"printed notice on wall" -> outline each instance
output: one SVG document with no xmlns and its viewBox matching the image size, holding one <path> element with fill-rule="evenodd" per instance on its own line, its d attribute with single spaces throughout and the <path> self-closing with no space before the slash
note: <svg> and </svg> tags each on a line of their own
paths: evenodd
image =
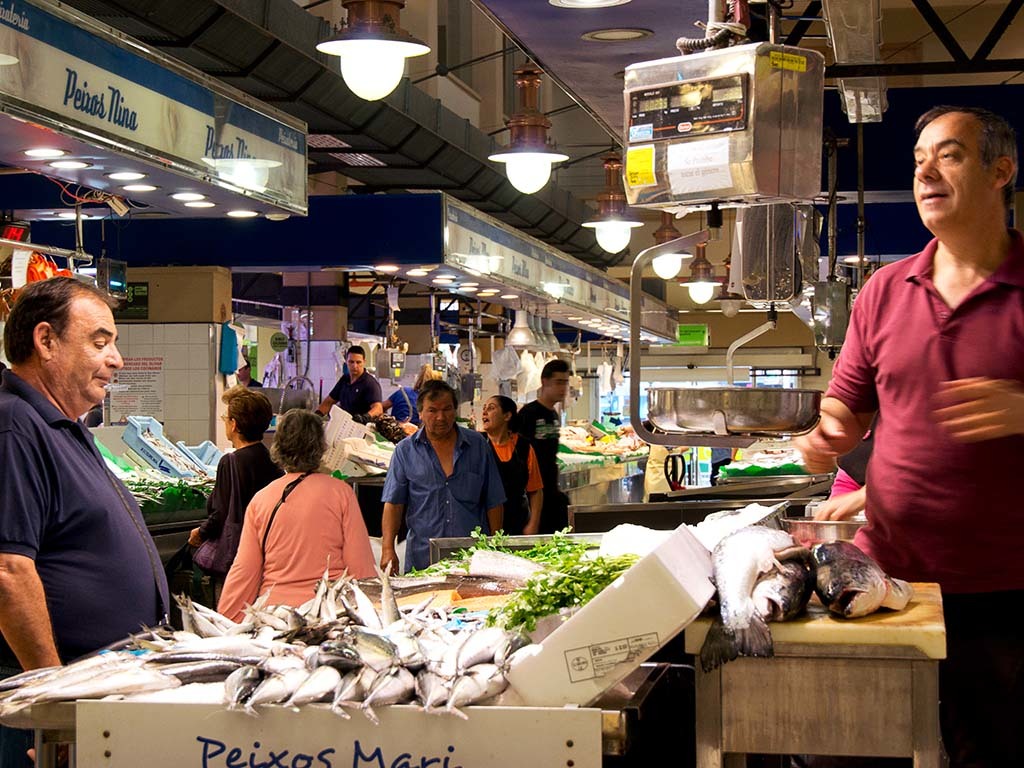
<svg viewBox="0 0 1024 768">
<path fill-rule="evenodd" d="M 669 145 L 667 152 L 667 171 L 672 193 L 678 195 L 728 188 L 733 185 L 729 159 L 729 138 L 724 137 L 719 139 L 706 139 L 699 141 L 687 141 Z"/>
<path fill-rule="evenodd" d="M 164 408 L 164 357 L 124 357 L 124 367 L 116 372 L 110 390 L 110 424 L 126 424 L 128 415 L 143 416 L 150 416 L 161 422 L 165 421 Z"/>
</svg>

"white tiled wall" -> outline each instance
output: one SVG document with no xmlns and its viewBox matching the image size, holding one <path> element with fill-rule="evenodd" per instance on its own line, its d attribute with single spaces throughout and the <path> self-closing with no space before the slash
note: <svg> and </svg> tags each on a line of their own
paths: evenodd
<svg viewBox="0 0 1024 768">
<path fill-rule="evenodd" d="M 223 389 L 222 377 L 217 375 L 217 354 L 219 350 L 219 327 L 208 323 L 190 324 L 125 324 L 118 326 L 118 345 L 123 357 L 164 357 L 164 433 L 172 441 L 184 440 L 188 445 L 196 445 L 206 440 L 216 440 L 217 412 L 216 407 Z"/>
</svg>

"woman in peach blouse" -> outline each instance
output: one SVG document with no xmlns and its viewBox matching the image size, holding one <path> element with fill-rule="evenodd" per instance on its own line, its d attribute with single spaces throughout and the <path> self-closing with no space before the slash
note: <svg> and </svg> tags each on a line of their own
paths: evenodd
<svg viewBox="0 0 1024 768">
<path fill-rule="evenodd" d="M 218 607 L 219 612 L 236 621 L 243 619 L 245 607 L 266 591 L 270 592 L 268 604 L 298 606 L 313 597 L 316 583 L 328 566 L 331 578 L 339 578 L 344 571 L 354 578 L 369 578 L 375 575 L 374 561 L 367 531 L 354 492 L 348 484 L 318 471 L 326 446 L 322 421 L 310 411 L 291 410 L 279 419 L 271 457 L 287 473 L 257 493 L 247 507 L 237 555 L 228 575 Z"/>
</svg>

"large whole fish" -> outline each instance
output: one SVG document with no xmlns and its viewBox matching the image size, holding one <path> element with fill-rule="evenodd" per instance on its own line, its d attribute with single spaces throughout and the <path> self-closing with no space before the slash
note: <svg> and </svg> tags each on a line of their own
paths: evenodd
<svg viewBox="0 0 1024 768">
<path fill-rule="evenodd" d="M 907 582 L 888 576 L 874 560 L 850 542 L 838 541 L 814 546 L 812 552 L 817 565 L 816 591 L 821 601 L 832 613 L 847 618 L 861 617 L 874 612 L 881 607 L 897 610 L 903 610 L 914 596 L 913 587 Z"/>
<path fill-rule="evenodd" d="M 769 572 L 761 575 L 754 587 L 752 597 L 757 613 L 769 622 L 788 621 L 801 614 L 807 606 L 816 584 L 816 564 L 810 551 L 802 547 L 797 547 L 793 551 L 780 554 L 780 562 Z"/>
<path fill-rule="evenodd" d="M 705 639 L 700 654 L 703 670 L 709 671 L 740 656 L 769 657 L 773 655 L 773 643 L 767 624 L 768 616 L 759 611 L 754 593 L 762 574 L 770 574 L 783 561 L 801 557 L 799 548 L 787 532 L 760 526 L 749 526 L 726 536 L 715 547 L 712 556 L 714 578 L 718 591 L 720 618 L 713 623 Z M 794 569 L 783 573 L 782 579 L 807 578 Z M 802 588 L 789 584 L 783 591 L 790 595 Z M 768 598 L 761 594 L 762 609 L 767 610 Z M 764 592 L 781 591 L 763 588 Z"/>
</svg>

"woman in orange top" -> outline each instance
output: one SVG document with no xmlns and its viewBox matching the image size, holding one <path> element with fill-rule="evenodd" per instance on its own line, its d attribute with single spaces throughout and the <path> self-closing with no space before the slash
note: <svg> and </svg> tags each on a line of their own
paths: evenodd
<svg viewBox="0 0 1024 768">
<path fill-rule="evenodd" d="M 255 494 L 246 511 L 237 555 L 226 580 L 218 607 L 219 612 L 236 621 L 243 619 L 244 607 L 266 591 L 270 592 L 268 604 L 299 606 L 314 596 L 315 586 L 327 566 L 333 580 L 346 571 L 354 578 L 369 578 L 375 575 L 374 561 L 366 527 L 353 490 L 344 482 L 318 471 L 326 446 L 322 420 L 312 412 L 297 409 L 287 412 L 279 421 L 270 457 L 287 473 Z"/>
<path fill-rule="evenodd" d="M 539 530 L 541 510 L 543 501 L 543 485 L 535 452 L 529 441 L 516 434 L 517 405 L 510 398 L 498 395 L 489 398 L 483 407 L 481 420 L 497 462 L 507 498 L 504 507 L 503 531 L 510 535 L 535 535 Z"/>
</svg>

